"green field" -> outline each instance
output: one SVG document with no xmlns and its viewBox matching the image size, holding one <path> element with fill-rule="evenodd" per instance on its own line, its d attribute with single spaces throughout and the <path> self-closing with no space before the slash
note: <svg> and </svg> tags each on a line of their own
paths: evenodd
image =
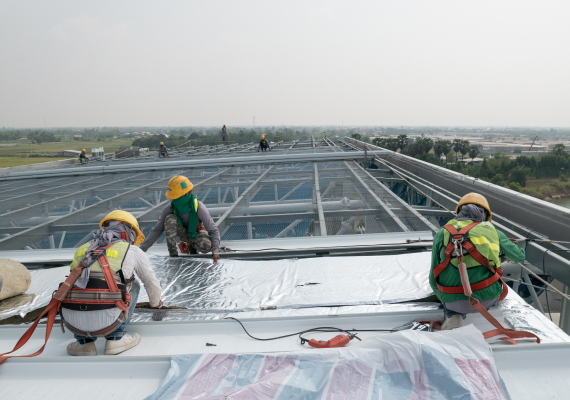
<svg viewBox="0 0 570 400">
<path fill-rule="evenodd" d="M 48 142 L 40 144 L 18 144 L 14 146 L 0 146 L 0 168 L 25 165 L 66 159 L 59 157 L 29 157 L 33 154 L 54 154 L 66 150 L 79 150 L 85 149 L 89 155 L 92 148 L 104 147 L 105 153 L 113 153 L 121 147 L 130 146 L 133 139 L 118 139 L 111 141 L 84 141 Z M 13 141 L 4 143 L 15 143 Z"/>
</svg>

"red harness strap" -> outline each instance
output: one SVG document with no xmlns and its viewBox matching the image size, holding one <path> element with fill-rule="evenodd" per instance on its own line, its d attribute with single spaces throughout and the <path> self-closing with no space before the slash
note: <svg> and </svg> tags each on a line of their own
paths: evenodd
<svg viewBox="0 0 570 400">
<path fill-rule="evenodd" d="M 496 329 L 482 333 L 485 339 L 501 335 L 505 335 L 499 339 L 507 341 L 513 344 L 517 344 L 514 339 L 525 338 L 534 338 L 540 344 L 540 338 L 534 334 L 526 331 L 519 331 L 505 328 L 480 304 L 479 300 L 472 297 L 471 292 L 483 289 L 490 286 L 497 281 L 501 282 L 503 289 L 498 301 L 504 300 L 508 292 L 508 287 L 501 278 L 502 271 L 491 266 L 488 259 L 481 254 L 470 240 L 468 236 L 468 231 L 479 223 L 475 222 L 458 231 L 451 225 L 443 226 L 451 234 L 450 243 L 446 246 L 445 253 L 446 260 L 434 268 L 434 276 L 439 290 L 444 293 L 449 294 L 469 294 L 469 301 L 471 305 L 493 325 Z M 437 278 L 441 273 L 450 263 L 453 251 L 455 247 L 453 239 L 457 240 L 462 239 L 461 244 L 478 263 L 488 268 L 494 275 L 489 278 L 471 285 L 465 268 L 458 268 L 461 276 L 462 286 L 445 287 L 440 285 Z M 459 262 L 463 262 L 463 254 L 457 255 Z"/>
<path fill-rule="evenodd" d="M 482 255 L 476 248 L 474 244 L 468 239 L 468 232 L 475 226 L 480 223 L 474 222 L 459 230 L 449 224 L 443 227 L 449 232 L 451 237 L 449 242 L 445 249 L 445 260 L 433 269 L 434 278 L 440 291 L 447 294 L 461 294 L 465 292 L 463 286 L 453 286 L 449 287 L 440 285 L 438 277 L 443 271 L 450 264 L 453 251 L 455 247 L 451 239 L 456 238 L 464 239 L 461 244 L 479 264 L 488 268 L 494 275 L 484 280 L 470 285 L 473 292 L 489 287 L 500 279 L 504 288 L 500 298 L 501 301 L 507 293 L 508 289 L 501 279 L 502 271 L 491 266 L 487 258 Z"/>
<path fill-rule="evenodd" d="M 61 284 L 59 288 L 53 296 L 52 299 L 46 308 L 42 313 L 24 334 L 17 343 L 13 350 L 9 352 L 0 355 L 0 365 L 9 358 L 18 357 L 33 357 L 42 353 L 46 345 L 52 330 L 54 322 L 62 301 L 71 289 L 81 274 L 83 267 L 80 265 L 72 271 L 65 281 Z M 6 356 L 16 351 L 22 347 L 29 341 L 41 319 L 47 314 L 48 315 L 48 319 L 46 327 L 46 332 L 44 345 L 36 352 L 28 355 L 16 356 Z"/>
<path fill-rule="evenodd" d="M 119 295 L 119 300 L 106 300 L 97 295 L 103 294 L 116 293 L 121 294 L 121 291 L 117 285 L 105 253 L 98 256 L 98 261 L 105 278 L 108 289 L 86 289 L 72 288 L 70 292 L 93 294 L 93 299 L 88 300 L 86 299 L 75 299 L 65 298 L 61 303 L 72 304 L 87 304 L 114 305 L 123 311 L 125 311 L 129 308 L 130 296 L 129 292 L 126 295 L 127 302 L 125 303 Z M 110 245 L 99 248 L 106 250 L 112 245 Z"/>
</svg>

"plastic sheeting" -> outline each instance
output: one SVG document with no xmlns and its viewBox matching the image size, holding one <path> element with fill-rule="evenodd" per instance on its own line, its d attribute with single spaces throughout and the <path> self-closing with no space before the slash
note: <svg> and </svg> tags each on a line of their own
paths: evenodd
<svg viewBox="0 0 570 400">
<path fill-rule="evenodd" d="M 159 389 L 146 399 L 152 400 L 199 399 L 255 400 L 280 399 L 303 399 L 307 400 L 334 399 L 346 399 L 363 400 L 372 398 L 385 400 L 406 399 L 464 399 L 507 400 L 509 396 L 498 372 L 490 350 L 479 331 L 472 325 L 455 330 L 433 333 L 409 331 L 369 338 L 360 343 L 350 343 L 346 348 L 330 349 L 312 349 L 297 352 L 262 354 L 196 354 L 176 356 L 171 358 L 171 367 Z"/>
</svg>

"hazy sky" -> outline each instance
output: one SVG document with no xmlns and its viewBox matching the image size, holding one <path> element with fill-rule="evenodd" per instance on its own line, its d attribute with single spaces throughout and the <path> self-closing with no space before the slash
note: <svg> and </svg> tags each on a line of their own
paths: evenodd
<svg viewBox="0 0 570 400">
<path fill-rule="evenodd" d="M 404 1 L 305 1 L 54 1 L 0 0 L 0 127 L 29 127 L 46 126 L 251 125 L 253 115 L 257 125 L 368 125 L 461 125 L 570 126 L 570 1 Z"/>
</svg>

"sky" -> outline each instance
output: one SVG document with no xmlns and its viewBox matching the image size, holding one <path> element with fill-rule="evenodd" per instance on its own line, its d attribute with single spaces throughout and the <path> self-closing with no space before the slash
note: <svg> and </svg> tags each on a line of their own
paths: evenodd
<svg viewBox="0 0 570 400">
<path fill-rule="evenodd" d="M 0 127 L 23 127 L 46 127 L 161 126 L 251 126 L 255 115 L 256 126 L 300 125 L 393 126 L 519 126 L 570 127 L 570 1 L 410 1 L 406 0 L 310 1 L 118 1 L 0 0 Z"/>
</svg>

